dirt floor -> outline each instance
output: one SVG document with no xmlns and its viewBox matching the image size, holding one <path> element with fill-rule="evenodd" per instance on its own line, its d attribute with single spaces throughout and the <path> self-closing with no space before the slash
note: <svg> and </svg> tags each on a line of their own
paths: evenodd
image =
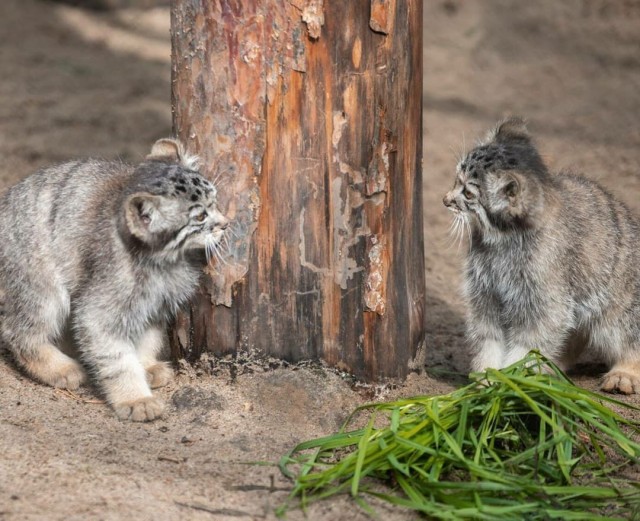
<svg viewBox="0 0 640 521">
<path fill-rule="evenodd" d="M 288 484 L 274 467 L 246 465 L 256 461 L 273 461 L 301 440 L 335 431 L 354 406 L 373 398 L 451 391 L 456 381 L 412 375 L 404 386 L 377 390 L 354 386 L 350 379 L 317 366 L 274 368 L 258 360 L 214 361 L 211 371 L 183 369 L 174 383 L 158 391 L 170 405 L 166 418 L 146 425 L 120 422 L 89 388 L 73 394 L 39 385 L 18 373 L 6 358 L 0 358 L 0 520 L 181 520 L 274 519 L 273 509 L 284 500 Z M 463 345 L 463 305 L 459 296 L 461 251 L 446 246 L 450 218 L 440 201 L 452 182 L 456 154 L 501 117 L 513 113 L 527 117 L 548 162 L 556 169 L 569 168 L 597 179 L 640 213 L 640 31 L 640 3 L 614 0 L 523 1 L 509 0 L 430 0 L 425 3 L 424 166 L 427 285 L 428 364 L 433 368 L 465 373 L 468 358 Z M 154 140 L 171 133 L 168 11 L 166 7 L 98 12 L 38 0 L 2 0 L 0 23 L 0 184 L 3 188 L 44 165 L 83 155 L 139 161 Z M 367 516 L 346 498 L 311 506 L 309 520 L 364 520 Z M 589 362 L 575 378 L 581 385 L 596 389 L 598 366 Z M 381 520 L 415 519 L 405 512 L 382 510 Z M 303 519 L 302 513 L 292 512 L 288 519 Z M 640 406 L 638 396 L 626 399 Z"/>
</svg>

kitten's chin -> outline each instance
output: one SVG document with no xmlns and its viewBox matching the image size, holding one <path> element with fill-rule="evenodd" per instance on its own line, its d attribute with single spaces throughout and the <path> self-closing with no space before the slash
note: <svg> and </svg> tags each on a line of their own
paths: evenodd
<svg viewBox="0 0 640 521">
<path fill-rule="evenodd" d="M 185 250 L 183 256 L 184 254 L 184 259 L 188 262 L 195 265 L 206 265 L 208 262 L 205 249 L 194 249 L 190 250 Z"/>
<path fill-rule="evenodd" d="M 208 248 L 213 248 L 217 247 L 220 243 L 221 239 L 223 235 L 223 232 L 219 230 L 205 236 L 201 236 L 195 237 L 186 242 L 182 248 L 184 251 L 201 250 L 205 251 Z"/>
</svg>

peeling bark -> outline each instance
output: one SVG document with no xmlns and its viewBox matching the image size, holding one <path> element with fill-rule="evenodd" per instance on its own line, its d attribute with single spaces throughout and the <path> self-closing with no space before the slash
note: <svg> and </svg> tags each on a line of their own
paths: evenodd
<svg viewBox="0 0 640 521">
<path fill-rule="evenodd" d="M 321 0 L 308 0 L 302 11 L 302 21 L 307 24 L 309 37 L 313 39 L 319 39 L 321 32 L 321 28 L 324 24 L 323 1 Z"/>
<path fill-rule="evenodd" d="M 252 348 L 293 360 L 318 357 L 369 380 L 404 376 L 424 351 L 424 273 L 421 196 L 421 41 L 422 0 L 354 0 L 330 3 L 319 0 L 174 0 L 172 11 L 173 70 L 172 90 L 175 132 L 203 161 L 206 175 L 218 184 L 221 205 L 233 220 L 234 232 L 225 264 L 207 267 L 205 281 L 188 312 L 179 316 L 170 336 L 174 355 L 195 358 L 204 350 L 223 353 Z"/>
<path fill-rule="evenodd" d="M 392 17 L 393 4 L 395 4 L 395 0 L 371 0 L 370 26 L 372 30 L 384 34 L 389 34 Z"/>
<path fill-rule="evenodd" d="M 386 275 L 384 268 L 388 263 L 388 252 L 385 247 L 383 239 L 382 241 L 375 235 L 368 236 L 367 253 L 367 275 L 364 300 L 367 310 L 383 315 L 386 310 Z"/>
</svg>

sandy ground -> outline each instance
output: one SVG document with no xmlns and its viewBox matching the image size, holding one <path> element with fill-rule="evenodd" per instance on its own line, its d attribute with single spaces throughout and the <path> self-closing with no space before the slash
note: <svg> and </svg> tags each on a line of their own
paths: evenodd
<svg viewBox="0 0 640 521">
<path fill-rule="evenodd" d="M 210 370 L 183 370 L 174 383 L 159 392 L 171 406 L 166 418 L 150 424 L 120 423 L 89 388 L 72 395 L 34 383 L 17 372 L 6 358 L 0 358 L 0 520 L 232 519 L 274 519 L 273 509 L 284 500 L 288 483 L 273 466 L 250 466 L 246 462 L 273 461 L 301 440 L 335 431 L 353 407 L 370 399 L 451 391 L 455 381 L 412 375 L 404 386 L 377 391 L 353 385 L 350 379 L 316 366 L 294 368 L 254 361 L 216 361 Z M 526 115 L 549 163 L 556 169 L 569 168 L 599 180 L 636 210 L 640 212 L 640 32 L 640 3 L 610 0 L 518 2 L 514 0 L 430 0 L 425 3 L 425 155 L 424 192 L 428 302 L 429 366 L 465 373 L 467 360 L 462 339 L 464 307 L 459 297 L 461 251 L 446 246 L 449 217 L 440 200 L 453 181 L 454 156 L 503 115 Z M 4 187 L 44 165 L 84 155 L 139 161 L 155 139 L 170 134 L 168 10 L 164 7 L 144 10 L 125 8 L 103 14 L 36 0 L 3 0 L 0 10 L 0 185 Z M 365 515 L 345 498 L 312 506 L 307 517 L 314 520 L 366 519 Z M 589 362 L 575 378 L 581 385 L 596 389 L 598 366 Z M 383 510 L 382 520 L 415 519 L 411 513 Z M 289 519 L 302 519 L 302 513 L 292 512 Z M 637 396 L 627 400 L 640 406 Z"/>
</svg>

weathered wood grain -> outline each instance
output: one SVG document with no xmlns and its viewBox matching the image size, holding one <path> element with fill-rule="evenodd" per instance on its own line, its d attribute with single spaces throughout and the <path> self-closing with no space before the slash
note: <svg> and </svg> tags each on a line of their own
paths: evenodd
<svg viewBox="0 0 640 521">
<path fill-rule="evenodd" d="M 218 182 L 221 202 L 234 223 L 226 264 L 209 267 L 207 280 L 188 311 L 178 318 L 171 334 L 174 355 L 195 358 L 204 350 L 222 354 L 246 348 L 293 360 L 318 357 L 368 380 L 404 376 L 424 353 L 424 269 L 421 194 L 421 162 L 422 0 L 352 0 L 343 3 L 318 0 L 174 0 L 172 9 L 173 75 L 172 91 L 175 133 L 203 160 L 205 175 Z"/>
</svg>

